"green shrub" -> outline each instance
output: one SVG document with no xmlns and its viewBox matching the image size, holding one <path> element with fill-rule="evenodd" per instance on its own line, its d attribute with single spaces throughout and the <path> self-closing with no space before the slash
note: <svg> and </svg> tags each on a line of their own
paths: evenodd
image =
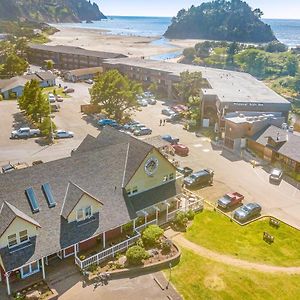
<svg viewBox="0 0 300 300">
<path fill-rule="evenodd" d="M 144 248 L 144 244 L 142 239 L 140 238 L 139 238 L 136 243 L 136 245 L 141 247 Z"/>
<path fill-rule="evenodd" d="M 164 231 L 159 226 L 155 225 L 151 225 L 145 229 L 142 234 L 142 237 L 143 243 L 145 246 L 146 247 L 153 247 L 157 245 L 158 245 L 159 240 L 163 235 Z"/>
<path fill-rule="evenodd" d="M 173 221 L 173 226 L 174 226 L 176 230 L 185 230 L 188 222 L 188 219 L 186 213 L 179 211 L 176 215 Z"/>
<path fill-rule="evenodd" d="M 195 212 L 193 210 L 189 210 L 186 212 L 186 216 L 189 221 L 192 221 L 193 220 L 195 216 Z"/>
<path fill-rule="evenodd" d="M 132 235 L 133 233 L 133 226 L 132 222 L 130 222 L 122 226 L 122 229 L 124 233 L 128 235 Z"/>
<path fill-rule="evenodd" d="M 127 261 L 129 265 L 140 265 L 145 258 L 146 260 L 149 256 L 145 249 L 139 246 L 132 246 L 126 251 L 126 255 Z"/>
<path fill-rule="evenodd" d="M 172 242 L 169 240 L 164 240 L 161 245 L 161 247 L 163 254 L 166 254 L 170 253 L 172 245 Z"/>
<path fill-rule="evenodd" d="M 95 264 L 93 264 L 88 267 L 88 271 L 93 273 L 94 272 L 97 270 L 98 266 Z"/>
</svg>

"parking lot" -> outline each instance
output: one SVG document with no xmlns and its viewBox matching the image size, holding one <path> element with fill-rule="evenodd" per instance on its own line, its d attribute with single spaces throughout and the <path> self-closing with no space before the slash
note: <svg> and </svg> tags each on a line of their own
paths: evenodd
<svg viewBox="0 0 300 300">
<path fill-rule="evenodd" d="M 276 217 L 290 224 L 300 228 L 300 184 L 293 185 L 283 180 L 280 185 L 273 185 L 269 183 L 268 173 L 261 167 L 254 167 L 236 155 L 215 145 L 206 137 L 198 137 L 193 133 L 183 130 L 183 125 L 166 123 L 165 126 L 160 126 L 160 120 L 167 118 L 161 114 L 161 109 L 167 106 L 161 100 L 155 105 L 146 107 L 136 113 L 135 118 L 153 130 L 153 135 L 161 135 L 168 134 L 180 138 L 180 142 L 188 146 L 191 151 L 187 157 L 176 156 L 182 166 L 188 166 L 196 171 L 205 167 L 211 168 L 215 171 L 214 186 L 197 191 L 208 200 L 214 202 L 226 192 L 238 191 L 245 196 L 245 203 L 254 201 L 262 205 L 264 214 Z M 79 105 L 89 103 L 89 91 L 90 85 L 83 83 L 69 84 L 61 83 L 75 89 L 75 93 L 61 103 L 61 111 L 55 114 L 54 121 L 58 128 L 73 131 L 75 135 L 72 139 L 59 140 L 50 146 L 42 144 L 41 139 L 15 140 L 9 140 L 10 132 L 15 128 L 26 125 L 22 122 L 22 116 L 15 101 L 0 101 L 0 165 L 7 164 L 9 161 L 13 163 L 22 162 L 30 163 L 36 160 L 49 161 L 69 156 L 72 149 L 77 147 L 88 133 L 96 137 L 99 131 L 92 118 L 82 114 Z"/>
</svg>

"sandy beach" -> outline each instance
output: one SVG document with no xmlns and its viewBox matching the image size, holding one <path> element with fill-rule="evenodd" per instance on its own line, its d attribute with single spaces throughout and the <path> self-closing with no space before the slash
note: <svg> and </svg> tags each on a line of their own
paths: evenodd
<svg viewBox="0 0 300 300">
<path fill-rule="evenodd" d="M 104 30 L 98 29 L 68 28 L 57 26 L 60 31 L 49 37 L 52 41 L 47 44 L 52 45 L 65 45 L 81 47 L 86 49 L 110 52 L 121 53 L 131 57 L 139 57 L 143 56 L 147 58 L 161 54 L 170 53 L 181 51 L 185 48 L 194 46 L 200 40 L 170 40 L 171 45 L 165 44 L 160 45 L 152 42 L 161 38 L 160 36 L 156 37 L 125 36 L 123 35 L 113 35 Z"/>
</svg>

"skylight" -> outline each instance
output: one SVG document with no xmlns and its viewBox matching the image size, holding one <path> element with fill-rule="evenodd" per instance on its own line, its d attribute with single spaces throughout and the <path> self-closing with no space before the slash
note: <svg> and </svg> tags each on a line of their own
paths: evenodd
<svg viewBox="0 0 300 300">
<path fill-rule="evenodd" d="M 46 183 L 42 185 L 42 189 L 43 191 L 48 204 L 49 208 L 55 207 L 56 205 L 56 203 L 53 196 L 50 184 L 48 183 Z"/>
<path fill-rule="evenodd" d="M 33 213 L 35 213 L 39 212 L 39 207 L 38 203 L 37 198 L 34 191 L 32 187 L 31 187 L 25 190 L 25 192 L 27 197 Z"/>
</svg>

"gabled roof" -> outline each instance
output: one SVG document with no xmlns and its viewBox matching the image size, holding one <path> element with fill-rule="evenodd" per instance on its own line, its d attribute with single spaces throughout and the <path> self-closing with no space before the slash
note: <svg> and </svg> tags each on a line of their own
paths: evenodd
<svg viewBox="0 0 300 300">
<path fill-rule="evenodd" d="M 37 72 L 35 73 L 37 76 L 38 77 L 42 80 L 44 81 L 45 80 L 54 80 L 56 79 L 56 75 L 49 71 L 45 71 L 47 72 Z"/>
<path fill-rule="evenodd" d="M 100 200 L 94 197 L 74 183 L 70 182 L 68 186 L 66 194 L 64 200 L 62 209 L 61 214 L 66 220 L 70 214 L 81 199 L 84 195 L 87 195 L 95 200 L 101 204 L 103 204 Z"/>
<path fill-rule="evenodd" d="M 71 70 L 67 72 L 68 74 L 76 76 L 91 75 L 104 72 L 103 71 L 103 67 L 90 67 L 92 68 L 87 68 L 77 69 Z"/>
<path fill-rule="evenodd" d="M 16 217 L 18 217 L 34 225 L 34 226 L 41 227 L 39 223 L 21 211 L 11 204 L 5 201 L 4 203 L 3 201 L 0 211 L 1 220 L 0 225 L 0 236 L 4 235 L 3 234 Z"/>
<path fill-rule="evenodd" d="M 124 176 L 123 186 L 126 186 L 132 177 L 148 154 L 154 147 L 142 140 L 140 140 L 125 133 L 119 131 L 109 126 L 105 126 L 97 138 L 93 138 L 89 135 L 78 148 L 75 152 L 79 153 L 93 150 L 100 149 L 111 146 L 115 146 L 123 144 L 129 145 L 127 153 L 126 163 L 124 166 L 120 166 L 120 172 L 123 172 Z"/>
<path fill-rule="evenodd" d="M 270 138 L 277 143 L 277 146 L 273 149 L 277 152 L 295 161 L 300 162 L 300 136 L 282 129 L 273 125 L 271 125 L 264 129 L 253 136 L 251 140 L 255 140 L 258 143 L 264 146 L 267 146 L 269 137 Z"/>
</svg>

